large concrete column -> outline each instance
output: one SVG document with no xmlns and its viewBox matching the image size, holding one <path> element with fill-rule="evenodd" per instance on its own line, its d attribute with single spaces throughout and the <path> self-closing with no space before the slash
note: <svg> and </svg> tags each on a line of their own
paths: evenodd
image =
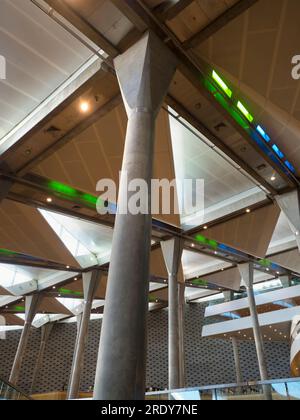
<svg viewBox="0 0 300 420">
<path fill-rule="evenodd" d="M 186 388 L 185 360 L 185 339 L 184 341 L 185 333 L 185 303 L 186 305 L 185 298 L 185 283 L 179 282 L 178 288 L 179 298 L 178 317 L 179 325 L 179 368 L 180 372 L 179 383 L 180 389 Z"/>
<path fill-rule="evenodd" d="M 285 194 L 279 195 L 275 197 L 277 203 L 283 213 L 284 213 L 295 236 L 299 250 L 300 250 L 300 198 L 298 189 L 293 191 Z"/>
<path fill-rule="evenodd" d="M 236 337 L 232 337 L 231 340 L 233 349 L 235 366 L 236 378 L 236 382 L 238 385 L 241 384 L 243 379 L 242 374 L 240 359 L 239 354 L 239 345 L 238 341 Z"/>
<path fill-rule="evenodd" d="M 125 53 L 115 59 L 115 66 L 128 118 L 128 124 L 126 137 L 118 204 L 119 211 L 116 218 L 103 323 L 102 327 L 95 385 L 94 399 L 103 400 L 132 400 L 145 399 L 146 345 L 146 318 L 148 307 L 150 246 L 151 238 L 151 210 L 146 214 L 123 214 L 120 209 L 126 209 L 130 200 L 137 192 L 128 192 L 125 180 L 127 173 L 128 183 L 136 179 L 143 179 L 150 189 L 153 165 L 155 126 L 156 118 L 168 89 L 176 68 L 176 60 L 167 47 L 153 33 L 146 33 L 142 39 Z M 151 199 L 150 193 L 148 199 L 150 208 Z"/>
<path fill-rule="evenodd" d="M 27 346 L 30 333 L 30 330 L 40 302 L 40 294 L 36 294 L 31 296 L 27 296 L 25 299 L 25 323 L 21 335 L 16 355 L 14 361 L 9 381 L 12 385 L 17 385 L 21 369 L 22 363 L 25 353 Z"/>
<path fill-rule="evenodd" d="M 43 364 L 43 361 L 47 343 L 54 325 L 54 323 L 49 323 L 47 324 L 42 326 L 41 329 L 41 339 L 39 351 L 34 370 L 30 394 L 32 395 L 34 392 L 34 390 L 37 380 L 39 374 Z"/>
<path fill-rule="evenodd" d="M 182 350 L 182 347 L 180 343 L 179 326 L 179 293 L 178 274 L 181 262 L 183 247 L 183 241 L 179 238 L 175 238 L 161 243 L 163 255 L 168 273 L 168 280 L 169 300 L 168 304 L 169 310 L 169 389 L 172 390 L 180 388 L 180 354 Z"/>
<path fill-rule="evenodd" d="M 254 282 L 254 270 L 253 263 L 247 263 L 239 265 L 239 269 L 242 277 L 246 285 L 249 305 L 253 329 L 258 360 L 259 369 L 262 382 L 268 380 L 268 375 L 266 359 L 265 355 L 263 338 L 259 323 L 259 319 L 256 304 L 254 290 L 253 286 Z M 264 386 L 264 392 L 266 400 L 272 400 L 272 394 L 270 386 Z"/>
<path fill-rule="evenodd" d="M 78 332 L 75 345 L 74 355 L 71 372 L 67 399 L 77 399 L 80 388 L 80 381 L 84 359 L 84 354 L 88 333 L 89 324 L 93 301 L 100 282 L 101 281 L 102 273 L 96 270 L 92 272 L 86 273 L 83 274 L 84 304 L 82 316 L 80 320 Z"/>
</svg>

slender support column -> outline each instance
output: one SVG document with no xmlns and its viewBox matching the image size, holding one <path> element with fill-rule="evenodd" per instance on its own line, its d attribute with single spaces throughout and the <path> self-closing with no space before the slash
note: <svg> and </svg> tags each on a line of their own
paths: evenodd
<svg viewBox="0 0 300 420">
<path fill-rule="evenodd" d="M 169 282 L 168 280 L 169 300 L 168 304 L 169 306 L 169 390 L 180 388 L 180 350 L 182 350 L 179 338 L 179 301 L 178 272 L 180 267 L 183 248 L 183 243 L 180 238 L 176 238 L 162 243 L 161 246 L 168 274 Z"/>
<path fill-rule="evenodd" d="M 290 276 L 286 275 L 287 276 L 281 276 L 280 279 L 281 283 L 284 289 L 285 288 L 291 287 L 291 280 Z"/>
<path fill-rule="evenodd" d="M 185 343 L 184 339 L 185 335 L 185 283 L 179 283 L 179 309 L 178 313 L 179 327 L 179 360 L 180 376 L 179 380 L 181 389 L 185 388 L 186 384 L 185 371 Z"/>
<path fill-rule="evenodd" d="M 261 380 L 266 382 L 268 379 L 268 375 L 267 366 L 264 348 L 263 338 L 260 327 L 253 286 L 254 282 L 254 270 L 253 263 L 246 263 L 239 266 L 240 273 L 246 285 L 249 305 L 252 322 L 257 354 Z M 266 400 L 272 400 L 272 391 L 270 386 L 264 386 L 264 392 Z"/>
<path fill-rule="evenodd" d="M 232 291 L 226 291 L 224 292 L 223 293 L 225 302 L 231 302 L 233 300 L 234 294 Z"/>
<path fill-rule="evenodd" d="M 83 273 L 84 302 L 84 306 L 82 315 L 77 336 L 71 373 L 70 378 L 70 383 L 67 397 L 69 400 L 78 398 L 78 396 L 80 385 L 80 380 L 83 367 L 84 358 L 84 354 L 88 333 L 89 324 L 93 301 L 94 297 L 99 285 L 99 283 L 101 280 L 102 273 L 96 270 L 89 273 Z"/>
<path fill-rule="evenodd" d="M 43 364 L 43 361 L 47 343 L 54 325 L 54 323 L 49 323 L 41 327 L 41 339 L 39 351 L 33 375 L 30 394 L 32 395 L 34 393 L 34 389 L 41 369 Z"/>
<path fill-rule="evenodd" d="M 277 203 L 283 213 L 284 213 L 295 236 L 299 250 L 300 250 L 300 201 L 299 190 L 294 190 L 294 191 L 281 195 L 275 197 Z"/>
<path fill-rule="evenodd" d="M 119 194 L 118 211 L 116 218 L 103 322 L 102 326 L 94 396 L 95 400 L 137 400 L 145 398 L 146 348 L 146 317 L 148 308 L 149 270 L 151 231 L 151 198 L 149 193 L 146 198 L 148 208 L 145 214 L 131 214 L 128 210 L 129 201 L 137 201 L 135 192 L 128 192 L 128 183 L 138 179 L 144 181 L 150 190 L 153 167 L 155 121 L 176 69 L 176 61 L 172 53 L 152 32 L 144 35 L 142 39 L 125 53 L 115 59 L 115 66 L 128 118 L 128 122 Z"/>
<path fill-rule="evenodd" d="M 22 332 L 17 351 L 13 365 L 9 381 L 12 385 L 17 385 L 19 379 L 22 363 L 25 353 L 27 346 L 30 333 L 31 326 L 37 311 L 40 300 L 40 294 L 25 297 L 25 323 Z"/>
<path fill-rule="evenodd" d="M 238 341 L 236 337 L 232 337 L 231 339 L 233 348 L 234 358 L 235 366 L 236 378 L 236 382 L 238 385 L 242 383 L 242 378 L 243 380 L 242 373 L 240 360 L 239 353 L 239 345 Z"/>
</svg>

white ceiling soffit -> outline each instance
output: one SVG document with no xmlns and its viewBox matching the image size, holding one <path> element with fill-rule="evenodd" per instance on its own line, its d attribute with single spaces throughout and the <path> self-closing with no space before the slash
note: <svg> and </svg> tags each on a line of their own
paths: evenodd
<svg viewBox="0 0 300 420">
<path fill-rule="evenodd" d="M 0 53 L 6 60 L 6 80 L 0 81 L 0 120 L 1 124 L 0 133 L 0 149 L 1 153 L 9 147 L 45 116 L 98 70 L 100 60 L 96 63 L 96 57 L 91 58 L 92 52 L 45 14 L 29 0 L 1 0 L 0 27 Z M 35 110 L 31 118 L 26 117 Z M 22 126 L 16 127 L 21 122 Z M 67 81 L 67 86 L 63 84 Z M 51 94 L 51 99 L 47 99 Z"/>
<path fill-rule="evenodd" d="M 217 241 L 254 256 L 261 258 L 265 257 L 280 214 L 280 209 L 275 205 L 269 205 L 258 209 L 250 213 L 246 213 L 242 215 L 214 226 L 205 231 L 205 236 L 209 238 Z"/>
<path fill-rule="evenodd" d="M 294 235 L 291 229 L 288 221 L 286 217 L 282 211 L 280 216 L 267 252 L 268 255 L 270 255 L 297 247 L 297 243 Z"/>
<path fill-rule="evenodd" d="M 213 274 L 205 276 L 203 276 L 203 279 L 207 282 L 211 284 L 212 284 L 232 290 L 239 291 L 241 283 L 241 276 L 239 271 L 237 267 L 233 267 L 233 268 Z"/>
<path fill-rule="evenodd" d="M 74 267 L 78 266 L 76 261 L 68 251 L 41 215 L 38 210 L 22 204 L 18 204 L 8 200 L 4 200 L 1 204 L 0 209 L 0 248 L 4 248 L 13 251 Z"/>
<path fill-rule="evenodd" d="M 231 267 L 231 264 L 205 255 L 194 252 L 183 250 L 183 259 L 182 259 L 184 274 L 186 279 L 192 279 L 198 276 L 203 276 L 227 268 Z"/>
<path fill-rule="evenodd" d="M 40 210 L 41 213 L 54 229 L 57 233 L 57 226 L 64 230 L 60 236 L 61 239 L 72 254 L 82 266 L 102 265 L 107 263 L 110 261 L 110 257 L 112 244 L 113 230 L 110 228 L 76 218 L 44 210 Z"/>
<path fill-rule="evenodd" d="M 222 154 L 217 153 L 216 149 L 211 147 L 209 142 L 201 133 L 190 130 L 176 119 L 171 116 L 169 117 L 176 178 L 178 189 L 179 202 L 183 204 L 185 197 L 179 184 L 184 180 L 203 180 L 204 184 L 204 195 L 196 208 L 189 213 L 183 212 L 181 216 L 181 223 L 184 228 L 189 229 L 210 221 L 224 216 L 232 212 L 236 211 L 264 200 L 266 197 L 265 193 L 255 185 L 254 181 L 240 171 L 237 166 Z"/>
</svg>

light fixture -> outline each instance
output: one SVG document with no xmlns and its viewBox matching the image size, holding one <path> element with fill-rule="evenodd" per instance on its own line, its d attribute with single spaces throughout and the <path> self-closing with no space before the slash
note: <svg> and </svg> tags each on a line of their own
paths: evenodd
<svg viewBox="0 0 300 420">
<path fill-rule="evenodd" d="M 237 106 L 238 108 L 247 119 L 251 124 L 254 120 L 254 118 L 246 108 L 240 101 L 238 101 Z"/>
<path fill-rule="evenodd" d="M 283 153 L 275 143 L 272 147 L 272 148 L 280 159 L 283 159 L 284 158 L 284 154 Z"/>
<path fill-rule="evenodd" d="M 48 197 L 46 201 L 48 202 L 46 203 L 52 203 L 53 199 L 50 197 Z"/>
<path fill-rule="evenodd" d="M 296 172 L 296 170 L 292 164 L 288 161 L 285 161 L 285 164 L 290 171 L 294 173 Z"/>
<path fill-rule="evenodd" d="M 80 108 L 81 112 L 85 113 L 89 111 L 90 107 L 88 102 L 87 101 L 83 101 L 82 103 L 81 101 Z"/>
<path fill-rule="evenodd" d="M 70 266 L 68 265 L 67 264 L 66 269 L 70 269 Z"/>
<path fill-rule="evenodd" d="M 262 137 L 263 137 L 266 142 L 270 142 L 271 140 L 271 139 L 267 133 L 265 131 L 259 124 L 257 127 L 257 130 Z"/>
<path fill-rule="evenodd" d="M 247 208 L 249 209 L 246 209 L 246 213 L 249 213 L 247 214 L 251 213 L 251 209 Z"/>
<path fill-rule="evenodd" d="M 276 177 L 274 174 L 271 178 L 272 183 L 273 182 L 276 181 Z"/>
<path fill-rule="evenodd" d="M 233 94 L 233 93 L 227 85 L 219 75 L 213 70 L 212 76 L 214 80 L 219 86 L 226 94 L 229 98 L 231 98 Z"/>
<path fill-rule="evenodd" d="M 202 229 L 207 230 L 208 228 L 208 226 L 204 226 L 204 228 Z"/>
</svg>

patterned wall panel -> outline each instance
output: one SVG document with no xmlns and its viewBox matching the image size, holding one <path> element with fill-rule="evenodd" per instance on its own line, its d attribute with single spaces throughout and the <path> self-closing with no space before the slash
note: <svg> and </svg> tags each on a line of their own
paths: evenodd
<svg viewBox="0 0 300 420">
<path fill-rule="evenodd" d="M 202 339 L 201 333 L 204 317 L 205 305 L 194 304 L 186 306 L 185 329 L 185 342 L 187 385 L 191 387 L 204 385 L 235 382 L 233 354 L 231 343 L 225 340 L 211 339 Z M 45 356 L 43 367 L 39 375 L 35 390 L 37 392 L 48 392 L 66 389 L 68 382 L 73 353 L 73 348 L 76 336 L 76 324 L 57 324 L 52 331 Z M 147 386 L 162 389 L 167 388 L 168 374 L 168 339 L 167 335 L 168 323 L 168 314 L 167 310 L 149 313 L 148 335 Z M 81 390 L 87 390 L 93 385 L 98 351 L 101 326 L 101 321 L 91 321 L 81 385 Z M 268 362 L 269 374 L 271 378 L 285 378 L 290 376 L 289 359 L 289 345 L 285 343 L 265 343 Z M 21 374 L 20 386 L 25 392 L 29 392 L 40 339 L 40 330 L 33 330 L 30 339 Z M 16 331 L 7 334 L 7 340 L 0 341 L 0 377 L 8 379 L 21 332 Z M 243 371 L 244 380 L 259 380 L 259 375 L 254 344 L 249 342 L 240 342 L 240 354 Z"/>
</svg>

